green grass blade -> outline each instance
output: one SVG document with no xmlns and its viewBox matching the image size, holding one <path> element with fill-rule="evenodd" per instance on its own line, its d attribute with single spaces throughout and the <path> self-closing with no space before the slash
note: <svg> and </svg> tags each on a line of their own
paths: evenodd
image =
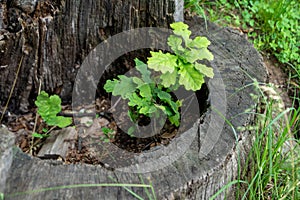
<svg viewBox="0 0 300 200">
<path fill-rule="evenodd" d="M 229 182 L 229 183 L 222 187 L 219 191 L 209 198 L 209 200 L 213 200 L 222 193 L 222 192 L 230 187 L 235 184 L 242 183 L 248 184 L 247 182 L 240 180 L 236 180 Z"/>
<path fill-rule="evenodd" d="M 132 194 L 135 193 L 126 187 L 146 188 L 151 188 L 151 186 L 150 185 L 140 184 L 132 184 L 114 183 L 104 183 L 102 184 L 82 184 L 68 185 L 52 187 L 47 188 L 43 188 L 35 190 L 30 190 L 22 192 L 19 192 L 11 194 L 7 194 L 4 196 L 8 197 L 12 197 L 24 195 L 29 194 L 38 193 L 42 192 L 58 190 L 65 189 L 88 188 L 86 187 L 122 187 Z M 137 195 L 133 195 L 136 197 L 138 197 L 139 196 Z M 140 199 L 144 199 L 140 197 L 139 197 Z"/>
</svg>

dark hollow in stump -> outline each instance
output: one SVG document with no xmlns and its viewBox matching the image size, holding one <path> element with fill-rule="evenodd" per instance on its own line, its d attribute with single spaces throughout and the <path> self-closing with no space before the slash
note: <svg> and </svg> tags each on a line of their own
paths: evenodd
<svg viewBox="0 0 300 200">
<path fill-rule="evenodd" d="M 205 114 L 204 118 L 198 121 L 195 126 L 179 137 L 177 141 L 173 141 L 176 145 L 167 149 L 150 152 L 136 156 L 141 162 L 133 168 L 121 170 L 109 170 L 100 166 L 84 165 L 64 165 L 59 161 L 46 161 L 30 157 L 12 145 L 12 133 L 7 133 L 4 128 L 0 129 L 0 144 L 1 150 L 0 159 L 1 191 L 5 194 L 7 199 L 129 199 L 133 199 L 132 195 L 122 187 L 82 187 L 51 190 L 13 196 L 17 192 L 37 190 L 44 188 L 82 184 L 120 183 L 147 183 L 151 180 L 158 199 L 207 199 L 229 182 L 237 178 L 238 156 L 242 165 L 251 147 L 251 131 L 238 131 L 238 127 L 244 127 L 252 123 L 254 116 L 248 113 L 242 114 L 248 108 L 255 108 L 257 102 L 252 101 L 250 94 L 255 92 L 254 87 L 244 87 L 252 82 L 252 77 L 263 83 L 266 79 L 266 72 L 262 62 L 262 58 L 250 43 L 238 32 L 228 28 L 221 28 L 211 23 L 207 23 L 207 30 L 203 20 L 197 17 L 186 19 L 191 31 L 196 35 L 206 36 L 212 43 L 209 47 L 214 55 L 214 59 L 211 63 L 217 73 L 213 79 L 208 82 L 209 91 L 217 91 L 213 97 L 219 105 L 214 104 L 217 108 L 225 111 L 224 116 L 220 116 L 217 110 L 212 106 Z M 140 196 L 147 198 L 146 188 L 127 187 Z M 223 192 L 219 198 L 229 197 L 234 188 L 230 188 L 227 192 Z M 232 127 L 225 123 L 222 117 L 224 117 L 231 122 L 238 135 L 234 134 Z M 146 169 L 154 166 L 157 170 L 152 171 Z M 188 146 L 181 156 L 177 154 Z M 190 139 L 192 143 L 183 143 Z M 210 147 L 206 144 L 215 144 Z M 220 133 L 215 135 L 220 129 Z M 187 137 L 183 141 L 182 137 Z"/>
</svg>

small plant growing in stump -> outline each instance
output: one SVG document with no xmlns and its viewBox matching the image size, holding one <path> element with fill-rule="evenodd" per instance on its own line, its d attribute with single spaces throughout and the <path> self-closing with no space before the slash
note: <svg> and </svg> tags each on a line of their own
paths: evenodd
<svg viewBox="0 0 300 200">
<path fill-rule="evenodd" d="M 173 30 L 173 34 L 168 39 L 168 44 L 174 53 L 164 53 L 161 51 L 156 52 L 151 51 L 151 57 L 148 58 L 147 64 L 136 58 L 135 61 L 136 69 L 141 73 L 141 78 L 137 77 L 128 77 L 124 75 L 119 75 L 118 79 L 108 80 L 104 86 L 105 90 L 115 96 L 120 96 L 124 99 L 130 100 L 128 104 L 129 108 L 128 114 L 131 120 L 136 123 L 141 116 L 150 118 L 151 117 L 159 118 L 158 111 L 162 111 L 168 118 L 171 123 L 177 127 L 180 125 L 180 116 L 179 109 L 181 105 L 181 100 L 174 100 L 171 95 L 171 92 L 177 90 L 181 85 L 187 90 L 196 91 L 200 89 L 203 83 L 205 83 L 204 77 L 213 78 L 214 74 L 212 68 L 200 63 L 201 60 L 213 60 L 213 54 L 206 48 L 210 45 L 210 41 L 205 37 L 198 36 L 193 39 L 190 38 L 191 32 L 188 28 L 188 26 L 182 22 L 177 22 L 170 25 Z M 158 77 L 152 77 L 149 68 L 162 74 Z M 128 131 L 130 135 L 134 132 L 135 127 L 131 127 Z"/>
</svg>

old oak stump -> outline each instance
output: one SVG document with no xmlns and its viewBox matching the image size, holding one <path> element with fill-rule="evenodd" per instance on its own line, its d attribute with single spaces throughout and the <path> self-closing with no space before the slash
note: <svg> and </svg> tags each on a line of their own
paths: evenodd
<svg viewBox="0 0 300 200">
<path fill-rule="evenodd" d="M 229 28 L 222 28 L 197 17 L 186 17 L 185 22 L 190 25 L 190 30 L 195 34 L 208 37 L 212 44 L 209 48 L 215 56 L 214 60 L 210 63 L 218 73 L 208 84 L 209 89 L 215 106 L 225 112 L 220 114 L 217 109 L 211 107 L 205 114 L 191 129 L 172 142 L 177 145 L 168 148 L 159 148 L 160 153 L 148 152 L 143 155 L 136 155 L 137 159 L 145 159 L 146 165 L 152 165 L 158 170 L 143 170 L 144 167 L 134 166 L 136 171 L 112 169 L 108 169 L 101 166 L 81 164 L 71 165 L 66 165 L 59 161 L 43 160 L 27 155 L 14 145 L 14 134 L 4 128 L 0 129 L 0 191 L 7 199 L 133 199 L 132 195 L 123 187 L 85 187 L 81 184 L 132 183 L 147 183 L 151 180 L 158 199 L 207 199 L 229 182 L 237 178 L 238 160 L 243 164 L 251 147 L 251 140 L 252 136 L 250 131 L 238 131 L 238 127 L 245 127 L 253 122 L 254 116 L 248 113 L 242 114 L 245 110 L 250 108 L 254 109 L 257 103 L 252 100 L 250 94 L 255 92 L 254 87 L 245 87 L 253 82 L 252 78 L 262 82 L 266 81 L 266 72 L 262 62 L 262 58 L 252 45 L 248 42 L 243 34 Z M 45 85 L 43 89 L 60 90 L 62 97 L 67 100 L 71 92 L 77 65 L 79 65 L 91 49 L 111 35 L 132 28 L 152 26 L 164 27 L 175 19 L 169 14 L 174 12 L 174 1 L 164 4 L 160 4 L 155 1 L 150 1 L 145 8 L 141 7 L 137 10 L 131 9 L 130 17 L 123 2 L 113 6 L 106 1 L 93 1 L 96 6 L 92 6 L 81 1 L 43 1 L 39 2 L 33 7 L 19 6 L 20 2 L 37 2 L 35 1 L 9 1 L 17 3 L 1 3 L 0 13 L 1 49 L 1 70 L 1 103 L 6 100 L 11 82 L 7 80 L 9 84 L 4 86 L 2 79 L 17 70 L 20 59 L 24 54 L 19 80 L 29 84 L 19 85 L 13 95 L 12 111 L 20 106 L 22 112 L 25 112 L 30 104 L 30 97 L 36 95 L 38 83 L 40 79 Z M 26 19 L 18 24 L 12 22 L 16 18 L 5 19 L 7 12 L 13 12 Z M 124 21 L 122 26 L 112 26 L 118 22 L 117 16 L 125 18 L 134 18 L 129 28 Z M 147 194 L 144 188 L 134 187 L 127 187 L 143 198 L 147 198 Z M 108 9 L 114 8 L 115 13 L 98 14 L 97 9 L 104 7 Z M 144 5 L 142 1 L 128 1 L 128 8 Z M 222 199 L 231 195 L 234 188 L 230 188 L 218 197 Z M 191 136 L 192 140 L 186 147 L 183 138 Z M 51 188 L 60 186 L 67 186 L 46 191 L 37 191 L 43 188 Z M 97 15 L 86 18 L 84 12 Z M 68 188 L 68 186 L 78 184 L 83 187 Z M 224 118 L 230 122 L 231 126 L 224 122 Z M 91 29 L 95 23 L 100 27 Z M 168 17 L 162 17 L 163 21 L 158 20 L 160 15 Z M 188 147 L 183 153 L 180 149 Z M 161 7 L 152 7 L 157 4 Z M 18 193 L 27 191 L 30 193 Z M 177 152 L 181 152 L 179 157 Z"/>
</svg>

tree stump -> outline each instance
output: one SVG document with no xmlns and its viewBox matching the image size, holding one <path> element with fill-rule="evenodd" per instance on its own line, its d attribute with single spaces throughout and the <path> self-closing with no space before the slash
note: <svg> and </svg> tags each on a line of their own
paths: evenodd
<svg viewBox="0 0 300 200">
<path fill-rule="evenodd" d="M 247 131 L 237 131 L 238 127 L 250 125 L 255 117 L 250 114 L 240 114 L 249 108 L 255 108 L 257 102 L 252 101 L 250 94 L 255 92 L 254 87 L 244 87 L 252 82 L 251 77 L 261 82 L 265 81 L 266 75 L 261 56 L 247 41 L 243 35 L 229 28 L 222 28 L 210 23 L 206 23 L 201 19 L 196 17 L 185 19 L 194 35 L 206 36 L 212 43 L 209 47 L 215 58 L 210 64 L 217 73 L 214 79 L 210 80 L 208 84 L 212 106 L 190 129 L 178 137 L 166 148 L 162 147 L 152 151 L 133 156 L 139 164 L 128 168 L 116 169 L 98 165 L 65 165 L 61 161 L 43 160 L 27 155 L 14 145 L 14 134 L 4 128 L 0 128 L 0 193 L 4 194 L 6 199 L 131 199 L 134 197 L 123 187 L 102 187 L 92 184 L 106 184 L 113 183 L 136 184 L 151 181 L 158 199 L 207 199 L 230 181 L 236 179 L 238 158 L 243 163 L 251 146 L 251 133 Z M 172 0 L 161 1 L 155 0 L 148 1 L 134 0 L 127 1 L 95 0 L 87 1 L 57 1 L 15 0 L 9 1 L 3 0 L 0 4 L 0 104 L 5 105 L 16 75 L 18 75 L 9 110 L 27 112 L 36 97 L 40 82 L 43 90 L 61 95 L 65 102 L 69 102 L 71 97 L 76 74 L 80 65 L 93 48 L 101 42 L 120 32 L 141 27 L 168 27 L 176 15 L 180 18 L 181 13 L 174 10 L 180 1 Z M 147 198 L 146 189 L 137 187 L 126 187 L 144 198 Z M 221 200 L 234 189 L 230 188 L 219 196 Z M 225 123 L 224 118 L 231 122 L 232 127 Z M 46 187 L 50 190 L 40 190 Z"/>
<path fill-rule="evenodd" d="M 248 113 L 242 114 L 246 109 L 255 108 L 257 103 L 252 100 L 250 94 L 255 92 L 254 88 L 248 85 L 253 82 L 251 77 L 261 82 L 266 81 L 266 72 L 262 62 L 262 58 L 252 45 L 248 42 L 243 34 L 229 28 L 222 28 L 208 22 L 207 27 L 203 19 L 197 17 L 187 18 L 185 22 L 190 25 L 190 30 L 196 35 L 206 36 L 212 43 L 209 47 L 215 58 L 210 64 L 219 72 L 208 84 L 210 91 L 215 91 L 213 98 L 218 109 L 224 110 L 224 116 L 220 116 L 218 110 L 212 107 L 205 114 L 193 127 L 172 142 L 176 145 L 167 149 L 161 148 L 157 150 L 159 154 L 154 151 L 136 155 L 136 159 L 144 160 L 146 165 L 142 162 L 132 170 L 120 170 L 108 169 L 102 166 L 96 166 L 83 164 L 77 165 L 65 165 L 59 161 L 42 160 L 26 155 L 11 143 L 11 134 L 4 129 L 0 129 L 1 162 L 0 169 L 1 179 L 0 183 L 1 189 L 7 199 L 130 199 L 134 197 L 123 187 L 94 187 L 97 185 L 86 187 L 68 188 L 69 185 L 83 184 L 122 183 L 127 184 L 144 182 L 148 184 L 150 179 L 156 192 L 157 199 L 207 199 L 229 182 L 237 178 L 238 158 L 243 166 L 251 145 L 251 131 L 238 131 L 238 127 L 245 127 L 253 122 L 254 116 Z M 147 194 L 145 188 L 127 187 L 131 190 L 142 197 L 147 199 Z M 230 195 L 234 188 L 230 188 L 219 195 L 218 200 Z M 38 190 L 42 188 L 51 188 L 52 190 L 21 194 L 17 192 Z M 190 143 L 181 142 L 182 137 L 192 138 Z M 149 165 L 157 166 L 157 170 L 144 170 Z M 179 157 L 176 153 L 188 147 Z M 224 122 L 224 118 L 231 122 L 231 126 Z M 151 163 L 147 163 L 151 156 L 155 157 Z M 65 188 L 53 188 L 58 186 L 68 186 Z M 215 144 L 210 147 L 206 144 Z M 80 41 L 87 45 L 86 41 Z M 59 65 L 58 60 L 55 65 Z M 75 65 L 70 63 L 70 67 Z"/>
</svg>

